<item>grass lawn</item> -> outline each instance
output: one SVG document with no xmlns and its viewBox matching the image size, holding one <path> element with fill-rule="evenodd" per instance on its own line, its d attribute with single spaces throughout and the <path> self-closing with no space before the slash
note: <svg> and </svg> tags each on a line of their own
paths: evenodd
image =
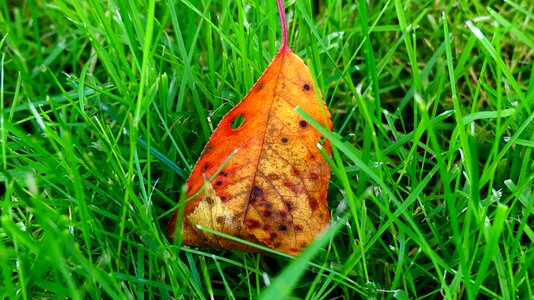
<svg viewBox="0 0 534 300">
<path fill-rule="evenodd" d="M 416 1 L 400 0 L 356 1 L 286 1 L 290 46 L 308 65 L 333 117 L 333 132 L 324 133 L 333 145 L 332 174 L 328 197 L 332 226 L 298 257 L 180 246 L 166 239 L 166 225 L 184 192 L 182 187 L 210 135 L 222 117 L 244 97 L 276 53 L 282 39 L 275 0 L 223 1 L 219 0 L 79 1 L 5 1 L 0 2 L 0 298 L 52 298 L 301 299 L 534 299 L 534 50 L 534 2 L 525 0 L 483 1 Z"/>
</svg>

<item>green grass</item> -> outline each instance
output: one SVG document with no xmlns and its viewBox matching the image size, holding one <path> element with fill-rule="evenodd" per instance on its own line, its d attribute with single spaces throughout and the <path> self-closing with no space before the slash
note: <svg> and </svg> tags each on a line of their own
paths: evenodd
<svg viewBox="0 0 534 300">
<path fill-rule="evenodd" d="M 534 3 L 524 0 L 486 1 L 369 1 L 350 3 L 338 1 L 286 1 L 291 48 L 307 62 L 333 115 L 334 132 L 323 132 L 333 145 L 332 176 L 328 198 L 334 225 L 298 258 L 176 246 L 166 239 L 165 225 L 182 194 L 182 186 L 217 122 L 245 95 L 276 53 L 281 37 L 275 1 L 188 1 L 31 1 L 0 1 L 0 275 L 0 298 L 163 298 L 208 299 L 221 298 L 310 299 L 353 298 L 406 299 L 534 299 L 534 75 Z"/>
</svg>

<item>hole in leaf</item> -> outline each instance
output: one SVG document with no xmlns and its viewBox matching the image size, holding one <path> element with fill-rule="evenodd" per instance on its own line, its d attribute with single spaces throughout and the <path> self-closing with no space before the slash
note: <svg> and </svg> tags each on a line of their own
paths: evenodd
<svg viewBox="0 0 534 300">
<path fill-rule="evenodd" d="M 325 138 L 322 136 L 321 136 L 318 142 L 320 145 L 324 145 L 325 143 Z"/>
<path fill-rule="evenodd" d="M 241 127 L 245 119 L 243 115 L 241 114 L 237 116 L 231 121 L 230 127 L 232 130 L 236 130 Z"/>
</svg>

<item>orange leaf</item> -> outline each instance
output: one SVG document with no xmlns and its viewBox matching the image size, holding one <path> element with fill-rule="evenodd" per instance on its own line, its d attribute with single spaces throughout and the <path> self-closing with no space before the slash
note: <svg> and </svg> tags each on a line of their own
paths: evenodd
<svg viewBox="0 0 534 300">
<path fill-rule="evenodd" d="M 247 246 L 198 229 L 199 225 L 268 247 L 295 256 L 327 227 L 330 219 L 326 198 L 331 169 L 317 147 L 322 135 L 293 110 L 297 105 L 325 127 L 332 128 L 329 111 L 318 97 L 310 73 L 304 62 L 287 47 L 285 35 L 284 43 L 271 63 L 241 102 L 223 117 L 207 143 L 202 154 L 187 181 L 189 201 L 185 205 L 182 226 L 183 245 L 214 247 L 247 251 L 258 251 Z M 169 237 L 173 238 L 176 226 L 177 210 L 168 224 Z M 326 140 L 322 146 L 331 156 L 331 144 Z M 234 128 L 236 118 L 245 118 L 238 127 Z M 215 177 L 211 183 L 203 179 Z M 228 159 L 235 152 L 234 156 Z"/>
</svg>

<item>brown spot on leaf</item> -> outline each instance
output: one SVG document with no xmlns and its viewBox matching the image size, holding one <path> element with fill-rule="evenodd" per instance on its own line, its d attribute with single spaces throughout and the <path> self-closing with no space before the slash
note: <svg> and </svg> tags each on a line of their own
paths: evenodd
<svg viewBox="0 0 534 300">
<path fill-rule="evenodd" d="M 250 196 L 249 203 L 253 204 L 257 202 L 258 201 L 263 201 L 265 197 L 264 190 L 257 186 L 254 186 L 252 189 Z"/>
<path fill-rule="evenodd" d="M 274 181 L 280 179 L 280 176 L 278 174 L 272 173 L 268 175 L 269 180 Z"/>
<path fill-rule="evenodd" d="M 293 204 L 291 202 L 285 201 L 284 204 L 288 211 L 292 211 L 293 207 Z"/>
<path fill-rule="evenodd" d="M 316 199 L 312 198 L 310 198 L 309 201 L 309 205 L 312 210 L 316 210 L 318 207 L 318 201 Z"/>
<path fill-rule="evenodd" d="M 214 148 L 214 145 L 210 144 L 207 144 L 204 150 L 205 153 L 211 152 Z"/>
<path fill-rule="evenodd" d="M 285 219 L 287 217 L 287 213 L 284 211 L 280 211 L 279 213 L 282 218 Z"/>
<path fill-rule="evenodd" d="M 308 83 L 305 83 L 303 86 L 303 90 L 305 91 L 309 91 L 311 87 L 310 86 Z"/>
<path fill-rule="evenodd" d="M 270 232 L 270 238 L 273 239 L 277 237 L 277 233 L 273 232 Z"/>
<path fill-rule="evenodd" d="M 276 242 L 274 245 L 275 248 L 280 248 L 282 244 L 280 242 Z"/>
<path fill-rule="evenodd" d="M 257 90 L 262 90 L 264 87 L 265 86 L 263 82 L 258 82 L 257 85 Z"/>
<path fill-rule="evenodd" d="M 303 226 L 299 224 L 295 225 L 295 230 L 298 231 L 302 231 L 303 230 Z"/>
<path fill-rule="evenodd" d="M 217 186 L 221 186 L 222 185 L 222 181 L 216 181 L 215 185 Z"/>
<path fill-rule="evenodd" d="M 293 193 L 299 194 L 306 191 L 304 190 L 306 190 L 304 186 L 295 184 L 288 181 L 285 181 L 283 185 L 290 189 Z"/>
<path fill-rule="evenodd" d="M 271 227 L 269 226 L 271 225 L 266 224 L 263 226 L 263 230 L 268 231 L 269 231 Z"/>
<path fill-rule="evenodd" d="M 266 217 L 271 217 L 272 216 L 272 212 L 269 210 L 267 210 L 263 212 L 263 215 Z"/>
<path fill-rule="evenodd" d="M 310 177 L 313 181 L 314 180 L 318 179 L 318 174 L 314 172 L 310 173 Z"/>
<path fill-rule="evenodd" d="M 300 122 L 299 120 L 299 127 L 304 129 L 305 128 L 309 125 L 308 124 L 305 120 L 301 120 Z"/>
<path fill-rule="evenodd" d="M 288 143 L 289 139 L 286 137 L 282 137 L 281 140 L 281 142 L 285 144 Z"/>
<path fill-rule="evenodd" d="M 209 167 L 209 163 L 204 163 L 201 168 L 203 170 L 207 170 Z"/>
<path fill-rule="evenodd" d="M 261 223 L 257 220 L 251 219 L 246 219 L 245 222 L 245 224 L 249 230 L 255 229 L 259 228 L 260 224 Z"/>
<path fill-rule="evenodd" d="M 219 216 L 216 217 L 216 220 L 215 220 L 218 225 L 222 225 L 224 222 L 224 217 L 219 215 Z"/>
</svg>

